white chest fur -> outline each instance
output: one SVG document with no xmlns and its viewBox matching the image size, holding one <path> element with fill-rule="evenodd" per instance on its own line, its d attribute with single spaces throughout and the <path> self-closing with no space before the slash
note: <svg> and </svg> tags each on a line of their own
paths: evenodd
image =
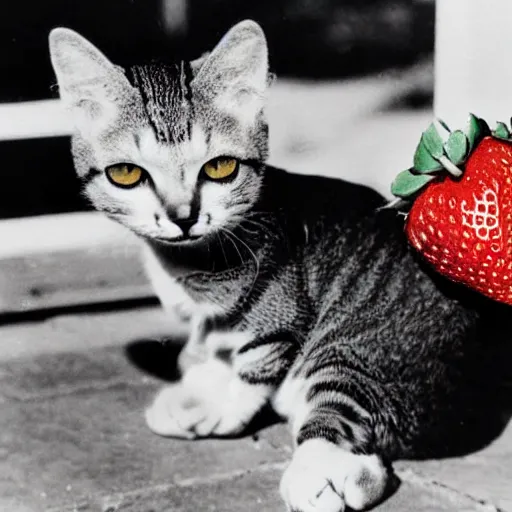
<svg viewBox="0 0 512 512">
<path fill-rule="evenodd" d="M 183 270 L 173 267 L 172 272 L 167 268 L 163 264 L 150 248 L 146 246 L 143 255 L 146 272 L 156 294 L 160 300 L 164 308 L 174 314 L 176 313 L 183 317 L 189 318 L 193 316 L 211 317 L 223 311 L 219 306 L 207 300 L 201 301 L 193 300 L 182 285 L 179 282 L 177 278 L 183 274 Z"/>
</svg>

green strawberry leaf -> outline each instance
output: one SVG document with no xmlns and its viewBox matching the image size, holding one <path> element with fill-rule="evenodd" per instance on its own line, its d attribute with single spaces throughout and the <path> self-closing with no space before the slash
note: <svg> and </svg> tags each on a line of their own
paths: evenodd
<svg viewBox="0 0 512 512">
<path fill-rule="evenodd" d="M 443 169 L 443 167 L 431 154 L 428 150 L 422 137 L 415 152 L 413 164 L 415 170 L 419 173 L 427 173 Z"/>
<path fill-rule="evenodd" d="M 435 176 L 424 174 L 414 174 L 409 170 L 405 170 L 397 175 L 391 186 L 391 191 L 393 195 L 403 198 L 407 197 L 417 192 L 435 178 Z"/>
<path fill-rule="evenodd" d="M 432 157 L 437 158 L 441 157 L 444 153 L 443 150 L 443 140 L 439 134 L 433 122 L 427 129 L 422 135 L 421 141 L 422 140 L 427 150 L 431 155 Z"/>
<path fill-rule="evenodd" d="M 505 123 L 501 122 L 498 122 L 496 128 L 493 133 L 493 135 L 501 139 L 506 139 L 506 140 L 510 139 L 510 132 L 507 127 Z"/>
<path fill-rule="evenodd" d="M 420 190 L 437 177 L 437 173 L 445 171 L 455 178 L 459 178 L 463 173 L 463 165 L 468 156 L 484 137 L 490 135 L 491 131 L 485 120 L 470 113 L 466 133 L 458 129 L 452 133 L 449 128 L 442 120 L 438 119 L 423 132 L 419 143 L 415 151 L 413 167 L 398 174 L 391 186 L 392 194 L 400 198 L 406 199 Z M 497 135 L 511 137 L 509 130 L 505 131 L 502 126 L 498 125 Z M 440 135 L 441 128 L 447 132 L 447 138 Z"/>
<path fill-rule="evenodd" d="M 484 120 L 477 117 L 473 114 L 470 114 L 466 131 L 466 133 L 469 143 L 469 149 L 468 153 L 471 152 L 481 139 L 484 136 L 489 132 L 489 128 L 487 124 Z"/>
<path fill-rule="evenodd" d="M 468 147 L 468 139 L 464 133 L 460 130 L 457 130 L 451 133 L 444 147 L 447 155 L 450 161 L 457 166 L 462 163 L 467 155 Z"/>
</svg>

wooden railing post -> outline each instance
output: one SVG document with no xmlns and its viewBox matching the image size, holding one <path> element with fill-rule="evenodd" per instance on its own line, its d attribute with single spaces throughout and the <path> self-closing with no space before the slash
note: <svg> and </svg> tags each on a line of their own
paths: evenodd
<svg viewBox="0 0 512 512">
<path fill-rule="evenodd" d="M 434 105 L 435 114 L 447 122 L 450 127 L 464 127 L 468 113 L 471 112 L 486 119 L 492 126 L 498 119 L 508 123 L 512 113 L 512 0 L 436 0 L 435 98 Z"/>
</svg>

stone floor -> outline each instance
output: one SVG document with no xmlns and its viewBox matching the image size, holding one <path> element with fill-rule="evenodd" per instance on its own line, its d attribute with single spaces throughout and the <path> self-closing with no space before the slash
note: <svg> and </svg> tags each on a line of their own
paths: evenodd
<svg viewBox="0 0 512 512">
<path fill-rule="evenodd" d="M 0 510 L 8 512 L 64 511 L 137 512 L 224 511 L 284 511 L 277 490 L 280 475 L 290 455 L 290 441 L 283 425 L 275 425 L 238 440 L 181 441 L 161 438 L 150 433 L 144 424 L 143 411 L 157 388 L 173 377 L 177 345 L 160 343 L 170 326 L 158 306 L 146 304 L 114 311 L 94 311 L 41 318 L 0 326 Z M 512 428 L 511 424 L 499 438 L 482 451 L 460 458 L 419 462 L 398 462 L 394 467 L 401 482 L 396 493 L 378 508 L 383 511 L 512 511 Z"/>
</svg>

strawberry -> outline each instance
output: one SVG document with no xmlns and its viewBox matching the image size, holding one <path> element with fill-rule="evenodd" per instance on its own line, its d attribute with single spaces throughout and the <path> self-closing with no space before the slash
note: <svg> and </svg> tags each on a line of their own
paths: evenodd
<svg viewBox="0 0 512 512">
<path fill-rule="evenodd" d="M 413 167 L 399 174 L 392 185 L 392 192 L 401 199 L 414 199 L 405 222 L 405 231 L 410 242 L 437 271 L 452 280 L 466 285 L 495 300 L 512 305 L 512 142 L 508 128 L 501 122 L 492 134 L 485 122 L 471 115 L 466 133 L 459 131 L 450 132 L 445 124 L 440 125 L 450 133 L 448 139 L 444 142 L 434 123 L 424 132 L 416 151 Z"/>
</svg>

